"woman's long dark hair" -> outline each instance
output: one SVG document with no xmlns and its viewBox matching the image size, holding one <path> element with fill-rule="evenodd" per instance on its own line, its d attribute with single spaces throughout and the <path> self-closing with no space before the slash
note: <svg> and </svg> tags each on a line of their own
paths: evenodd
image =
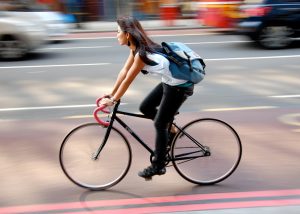
<svg viewBox="0 0 300 214">
<path fill-rule="evenodd" d="M 144 63 L 151 66 L 157 64 L 151 60 L 147 57 L 147 52 L 149 53 L 153 53 L 158 52 L 154 49 L 158 49 L 160 46 L 156 43 L 154 42 L 148 37 L 140 23 L 136 18 L 129 16 L 125 16 L 117 19 L 117 23 L 120 27 L 123 32 L 128 33 L 132 36 L 132 41 L 136 47 L 135 53 L 139 53 L 140 56 Z"/>
</svg>

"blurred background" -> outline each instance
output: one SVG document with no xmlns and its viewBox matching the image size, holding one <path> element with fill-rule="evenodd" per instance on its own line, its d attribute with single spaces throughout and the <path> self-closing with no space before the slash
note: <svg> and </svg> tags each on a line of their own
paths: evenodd
<svg viewBox="0 0 300 214">
<path fill-rule="evenodd" d="M 161 19 L 165 20 L 182 19 L 198 19 L 204 22 L 203 24 L 212 26 L 223 27 L 228 27 L 232 26 L 232 22 L 239 16 L 237 12 L 238 8 L 244 1 L 238 0 L 125 0 L 127 1 L 121 0 L 1 0 L 1 6 L 2 10 L 17 10 L 21 11 L 28 10 L 34 11 L 41 10 L 50 10 L 60 12 L 65 15 L 65 21 L 72 22 L 80 22 L 106 20 L 115 20 L 117 16 L 124 15 L 132 15 L 141 20 L 150 20 Z M 247 2 L 255 2 L 255 0 L 247 0 Z M 205 13 L 205 19 L 203 16 Z"/>
<path fill-rule="evenodd" d="M 0 55 L 1 58 L 17 58 L 24 55 L 24 53 L 36 48 L 47 38 L 54 39 L 65 36 L 72 30 L 108 31 L 115 31 L 116 26 L 113 24 L 118 16 L 129 15 L 133 16 L 156 27 L 182 27 L 187 26 L 192 29 L 204 27 L 208 28 L 221 29 L 245 35 L 252 40 L 256 42 L 261 46 L 268 49 L 276 49 L 288 47 L 295 38 L 299 39 L 300 31 L 300 0 L 142 0 L 47 0 L 2 0 L 0 3 L 0 40 L 1 44 Z M 149 26 L 143 24 L 146 28 Z"/>
<path fill-rule="evenodd" d="M 0 213 L 25 213 L 21 206 L 28 205 L 35 209 L 34 213 L 98 212 L 102 207 L 89 207 L 87 201 L 112 200 L 136 198 L 149 204 L 149 197 L 193 195 L 205 194 L 250 192 L 252 196 L 247 198 L 240 194 L 241 198 L 218 198 L 214 200 L 178 202 L 182 205 L 197 206 L 203 210 L 202 205 L 217 206 L 222 202 L 226 206 L 245 204 L 273 204 L 271 212 L 254 209 L 216 210 L 212 213 L 266 213 L 271 214 L 300 213 L 300 148 L 299 144 L 300 134 L 300 56 L 299 52 L 300 0 L 210 1 L 206 0 L 67 0 L 0 0 L 0 168 L 1 176 Z M 243 144 L 243 158 L 237 171 L 222 183 L 212 186 L 197 186 L 185 181 L 171 167 L 166 175 L 154 179 L 149 184 L 138 177 L 137 172 L 149 164 L 149 157 L 141 149 L 130 135 L 126 135 L 132 143 L 134 156 L 132 168 L 126 178 L 110 191 L 100 192 L 88 192 L 74 186 L 64 175 L 59 164 L 58 156 L 61 143 L 69 131 L 80 124 L 94 122 L 93 115 L 96 99 L 103 94 L 109 93 L 114 82 L 128 55 L 128 48 L 118 45 L 115 18 L 122 15 L 133 15 L 139 19 L 153 40 L 158 43 L 175 41 L 187 44 L 204 59 L 207 65 L 207 74 L 203 82 L 195 86 L 194 95 L 188 99 L 178 115 L 177 122 L 181 125 L 197 118 L 211 117 L 227 121 L 239 134 Z M 136 112 L 141 101 L 160 80 L 155 76 L 140 75 L 124 96 L 122 110 Z M 154 128 L 152 122 L 126 118 L 129 124 L 150 146 L 154 146 Z M 254 194 L 267 190 L 275 191 L 277 196 L 267 197 Z M 164 203 L 147 206 L 175 207 L 178 203 Z M 61 205 L 74 202 L 80 205 L 77 209 Z M 293 207 L 278 207 L 284 202 L 296 205 Z M 134 208 L 130 204 L 109 209 Z M 48 207 L 50 203 L 56 210 L 39 210 Z M 294 190 L 287 195 L 286 189 Z M 109 211 L 108 207 L 104 207 L 103 211 Z"/>
<path fill-rule="evenodd" d="M 244 35 L 257 43 L 262 47 L 269 49 L 278 49 L 288 47 L 295 38 L 299 39 L 300 19 L 300 0 L 142 0 L 47 0 L 2 0 L 0 3 L 0 59 L 20 58 L 30 51 L 38 48 L 46 42 L 60 39 L 75 30 L 98 31 L 116 31 L 115 21 L 117 17 L 125 15 L 131 15 L 146 23 L 143 23 L 144 28 L 149 28 L 149 22 L 153 29 L 177 27 L 186 29 L 207 28 L 219 29 L 233 32 Z"/>
</svg>

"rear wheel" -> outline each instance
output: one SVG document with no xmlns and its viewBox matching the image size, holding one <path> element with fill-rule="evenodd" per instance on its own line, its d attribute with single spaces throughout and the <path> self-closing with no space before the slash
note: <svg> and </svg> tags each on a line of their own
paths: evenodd
<svg viewBox="0 0 300 214">
<path fill-rule="evenodd" d="M 239 164 L 242 152 L 242 147 L 240 139 L 235 130 L 228 124 L 220 120 L 207 118 L 209 119 L 200 119 L 190 122 L 181 129 L 187 134 L 180 132 L 176 135 L 171 148 L 171 156 L 173 160 L 173 164 L 178 173 L 185 179 L 193 183 L 206 185 L 210 184 L 214 184 L 224 180 L 234 172 Z"/>
<path fill-rule="evenodd" d="M 263 47 L 269 49 L 279 49 L 288 47 L 292 42 L 293 29 L 287 26 L 266 26 L 260 31 L 257 42 Z"/>
</svg>

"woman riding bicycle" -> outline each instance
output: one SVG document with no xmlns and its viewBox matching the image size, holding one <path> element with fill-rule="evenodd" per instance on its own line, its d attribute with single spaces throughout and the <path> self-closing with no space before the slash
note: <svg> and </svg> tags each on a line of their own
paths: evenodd
<svg viewBox="0 0 300 214">
<path fill-rule="evenodd" d="M 155 148 L 154 153 L 154 159 L 151 165 L 138 173 L 139 176 L 145 178 L 150 178 L 154 175 L 162 175 L 166 173 L 165 164 L 166 153 L 169 136 L 168 130 L 171 128 L 169 127 L 180 107 L 187 98 L 193 94 L 194 84 L 187 81 L 173 78 L 169 70 L 169 61 L 164 57 L 157 53 L 161 48 L 161 46 L 152 41 L 146 34 L 139 21 L 132 17 L 123 17 L 118 19 L 117 18 L 118 29 L 117 38 L 120 45 L 127 45 L 130 49 L 128 58 L 125 64 L 121 70 L 115 83 L 111 93 L 106 98 L 102 99 L 100 104 L 110 106 L 115 104 L 125 93 L 133 81 L 140 72 L 161 75 L 161 83 L 157 85 L 143 101 L 140 106 L 140 111 L 147 116 L 154 120 L 154 124 L 156 132 Z M 176 131 L 171 129 L 172 132 Z"/>
</svg>

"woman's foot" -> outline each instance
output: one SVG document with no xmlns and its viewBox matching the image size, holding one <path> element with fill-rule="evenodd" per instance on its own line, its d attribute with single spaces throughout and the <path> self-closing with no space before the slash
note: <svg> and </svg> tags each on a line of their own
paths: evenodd
<svg viewBox="0 0 300 214">
<path fill-rule="evenodd" d="M 151 179 L 153 177 L 151 176 L 158 175 L 162 175 L 166 173 L 166 169 L 165 167 L 161 168 L 159 168 L 159 167 L 155 165 L 152 165 L 148 167 L 138 173 L 139 176 L 145 178 L 147 181 L 147 179 Z"/>
</svg>

